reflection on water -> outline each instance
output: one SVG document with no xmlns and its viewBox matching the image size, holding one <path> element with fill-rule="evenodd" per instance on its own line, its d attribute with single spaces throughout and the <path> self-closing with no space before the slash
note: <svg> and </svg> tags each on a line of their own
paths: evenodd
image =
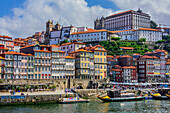
<svg viewBox="0 0 170 113">
<path fill-rule="evenodd" d="M 165 113 L 170 111 L 170 101 L 168 100 L 164 101 L 150 100 L 141 101 L 133 102 L 118 102 L 104 103 L 98 100 L 91 100 L 91 102 L 89 103 L 68 104 L 52 104 L 34 105 L 30 105 L 12 106 L 1 106 L 0 109 L 0 113 L 97 113 L 95 112 L 103 113 L 107 113 L 105 112 L 112 113 L 112 112 L 119 113 L 157 113 L 158 112 L 163 113 L 161 112 Z"/>
</svg>

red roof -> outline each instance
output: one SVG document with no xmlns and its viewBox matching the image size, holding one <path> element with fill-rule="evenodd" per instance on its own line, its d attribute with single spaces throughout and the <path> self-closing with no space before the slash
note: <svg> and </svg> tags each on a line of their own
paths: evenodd
<svg viewBox="0 0 170 113">
<path fill-rule="evenodd" d="M 52 51 L 48 51 L 40 50 L 33 50 L 36 52 L 50 52 Z"/>
<path fill-rule="evenodd" d="M 121 56 L 118 58 L 132 58 L 134 57 L 127 55 L 123 55 L 125 56 Z"/>
<path fill-rule="evenodd" d="M 121 49 L 125 49 L 130 50 L 131 48 L 131 50 L 135 48 L 131 47 L 118 47 Z"/>
<path fill-rule="evenodd" d="M 146 56 L 142 56 L 141 59 L 159 59 L 159 58 L 155 56 L 151 56 L 145 55 Z"/>
<path fill-rule="evenodd" d="M 124 69 L 138 69 L 134 66 L 123 66 L 125 67 L 121 67 Z"/>
<path fill-rule="evenodd" d="M 133 11 L 134 10 L 130 10 L 126 11 L 118 13 L 108 16 L 109 17 L 121 14 Z"/>
<path fill-rule="evenodd" d="M 115 58 L 113 56 L 107 55 L 107 57 L 111 58 Z"/>
<path fill-rule="evenodd" d="M 111 69 L 111 71 L 115 71 L 120 72 L 123 70 L 117 69 Z"/>
<path fill-rule="evenodd" d="M 158 29 L 146 28 L 140 28 L 136 30 L 141 30 L 154 31 L 158 31 L 162 32 Z"/>
</svg>

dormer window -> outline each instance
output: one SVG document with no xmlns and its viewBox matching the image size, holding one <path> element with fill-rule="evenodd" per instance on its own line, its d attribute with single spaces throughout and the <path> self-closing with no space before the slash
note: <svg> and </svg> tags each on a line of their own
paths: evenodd
<svg viewBox="0 0 170 113">
<path fill-rule="evenodd" d="M 44 51 L 46 51 L 46 48 L 44 48 Z"/>
</svg>

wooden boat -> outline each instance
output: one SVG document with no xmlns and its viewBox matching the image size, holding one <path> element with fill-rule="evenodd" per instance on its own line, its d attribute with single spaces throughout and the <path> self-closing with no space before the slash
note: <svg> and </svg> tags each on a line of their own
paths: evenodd
<svg viewBox="0 0 170 113">
<path fill-rule="evenodd" d="M 75 103 L 86 103 L 90 101 L 85 99 L 75 97 L 71 97 L 69 98 L 60 98 L 59 101 L 60 104 L 64 104 Z"/>
<path fill-rule="evenodd" d="M 145 97 L 139 96 L 135 96 L 135 94 L 133 93 L 128 93 L 120 94 L 120 91 L 118 90 L 114 91 L 109 91 L 107 92 L 107 96 L 102 97 L 101 95 L 98 95 L 98 98 L 104 102 L 115 102 L 130 101 L 137 101 L 145 99 Z"/>
</svg>

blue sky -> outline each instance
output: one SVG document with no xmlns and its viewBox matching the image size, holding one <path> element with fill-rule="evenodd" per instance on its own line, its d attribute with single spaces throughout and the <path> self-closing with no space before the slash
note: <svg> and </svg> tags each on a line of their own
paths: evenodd
<svg viewBox="0 0 170 113">
<path fill-rule="evenodd" d="M 61 25 L 66 26 L 71 25 L 71 24 L 77 27 L 85 26 L 89 28 L 93 28 L 94 22 L 94 21 L 97 17 L 101 17 L 102 15 L 105 17 L 109 15 L 114 14 L 118 12 L 129 10 L 129 9 L 136 10 L 140 7 L 144 13 L 148 13 L 151 17 L 151 20 L 153 20 L 159 24 L 166 24 L 170 25 L 170 20 L 169 22 L 170 15 L 170 11 L 169 13 L 170 7 L 169 8 L 170 0 L 163 0 L 163 2 L 159 0 L 0 0 L 0 35 L 6 35 L 11 36 L 15 38 L 18 37 L 22 37 L 24 38 L 32 35 L 36 32 L 40 31 L 40 32 L 45 30 L 45 23 L 50 19 L 54 20 L 54 25 L 58 20 Z"/>
<path fill-rule="evenodd" d="M 12 15 L 13 14 L 12 10 L 13 8 L 22 7 L 24 2 L 26 1 L 24 0 L 0 0 L 0 17 L 1 17 L 5 15 Z"/>
<path fill-rule="evenodd" d="M 13 15 L 13 13 L 12 9 L 15 8 L 23 8 L 23 3 L 27 0 L 0 0 L 0 17 L 7 15 L 10 16 L 8 15 Z M 110 9 L 114 10 L 118 10 L 120 8 L 117 8 L 115 4 L 109 0 L 85 0 L 88 4 L 89 7 L 96 5 L 100 5 L 101 7 Z"/>
</svg>

